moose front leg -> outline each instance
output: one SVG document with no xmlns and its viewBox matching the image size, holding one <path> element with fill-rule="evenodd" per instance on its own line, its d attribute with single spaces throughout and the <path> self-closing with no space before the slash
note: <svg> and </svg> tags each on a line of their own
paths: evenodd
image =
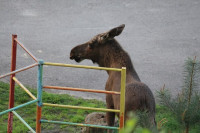
<svg viewBox="0 0 200 133">
<path fill-rule="evenodd" d="M 109 126 L 114 126 L 115 117 L 115 113 L 113 112 L 107 112 L 106 115 L 106 119 L 108 127 Z M 110 109 L 114 109 L 113 98 L 112 100 L 112 95 L 108 94 L 106 96 L 106 100 L 107 108 Z M 112 133 L 112 130 L 108 130 L 108 133 Z"/>
</svg>

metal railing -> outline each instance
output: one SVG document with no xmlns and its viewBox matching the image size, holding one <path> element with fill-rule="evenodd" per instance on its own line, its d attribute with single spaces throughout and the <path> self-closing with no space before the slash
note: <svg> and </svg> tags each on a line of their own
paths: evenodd
<svg viewBox="0 0 200 133">
<path fill-rule="evenodd" d="M 17 40 L 17 35 L 12 35 L 12 51 L 11 68 L 11 72 L 0 76 L 0 78 L 7 77 L 5 76 L 10 76 L 10 80 L 9 109 L 2 112 L 0 112 L 0 116 L 6 113 L 9 113 L 8 118 L 8 127 L 7 131 L 10 133 L 12 132 L 13 118 L 13 113 L 31 132 L 36 133 L 40 133 L 41 131 L 41 124 L 43 123 L 64 124 L 76 126 L 83 126 L 88 127 L 103 128 L 108 129 L 117 130 L 121 133 L 124 127 L 124 122 L 125 100 L 125 95 L 126 73 L 126 68 L 111 68 L 101 67 L 89 66 L 77 65 L 67 64 L 57 63 L 45 62 L 42 60 L 38 60 L 28 49 L 24 47 L 24 45 Z M 117 71 L 121 72 L 121 91 L 119 92 L 112 91 L 96 90 L 87 89 L 79 88 L 66 87 L 54 86 L 43 86 L 42 78 L 43 72 L 43 66 L 46 65 L 54 66 L 67 67 L 79 68 L 88 69 L 93 69 L 111 71 Z M 64 105 L 48 103 L 43 103 L 42 100 L 42 88 L 51 89 L 67 90 L 74 91 L 90 92 L 95 93 L 103 93 L 107 94 L 120 95 L 120 110 L 112 109 L 101 108 L 85 107 L 69 105 Z M 96 111 L 113 112 L 119 113 L 119 127 L 104 126 L 98 125 L 86 124 L 80 123 L 64 122 L 60 121 L 46 120 L 42 119 L 42 106 L 47 106 L 58 107 L 76 109 L 92 110 Z M 15 76 L 15 74 L 19 72 L 24 71 L 31 68 L 37 66 L 38 66 L 37 92 L 37 99 Z M 37 101 L 37 108 L 36 127 L 36 131 L 35 131 L 14 111 L 16 110 L 23 107 L 31 104 L 36 103 Z M 37 62 L 33 64 L 20 69 L 16 70 L 16 62 L 17 44 L 18 44 Z M 14 93 L 15 83 L 17 83 L 33 100 L 18 106 L 14 107 Z"/>
</svg>

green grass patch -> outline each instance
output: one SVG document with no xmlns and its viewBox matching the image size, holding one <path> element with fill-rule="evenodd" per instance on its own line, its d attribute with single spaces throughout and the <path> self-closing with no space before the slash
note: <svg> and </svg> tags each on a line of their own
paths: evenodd
<svg viewBox="0 0 200 133">
<path fill-rule="evenodd" d="M 180 124 L 179 126 L 179 123 L 176 118 L 177 116 L 173 113 L 166 107 L 165 106 L 161 106 L 157 105 L 156 108 L 156 118 L 157 124 L 158 126 L 160 122 L 163 123 L 160 129 L 161 130 L 166 132 L 163 133 L 183 133 L 184 131 L 183 132 L 183 128 Z M 192 126 L 189 132 L 192 133 L 198 133 L 200 130 L 200 126 L 199 124 L 195 124 L 197 125 Z M 164 119 L 166 120 L 163 120 Z"/>
<path fill-rule="evenodd" d="M 92 111 L 77 109 L 71 109 L 58 107 L 54 107 L 44 106 L 42 109 L 42 119 L 53 120 L 71 122 L 83 123 L 86 115 L 92 112 Z M 87 100 L 80 98 L 76 98 L 72 96 L 65 94 L 56 94 L 48 93 L 43 91 L 43 95 L 42 98 L 43 102 L 50 103 L 69 105 L 81 106 L 90 107 L 95 107 L 104 108 L 106 107 L 104 102 L 99 101 L 95 100 Z M 34 130 L 36 126 L 35 120 L 36 122 L 36 103 L 34 104 L 23 107 L 15 111 L 33 128 Z M 46 131 L 67 132 L 80 132 L 80 127 L 61 125 L 48 124 L 44 123 L 43 125 L 42 123 L 42 131 Z M 1 82 L 0 83 L 0 112 L 7 110 L 8 106 L 9 96 L 9 84 Z M 19 86 L 15 86 L 15 106 L 25 103 L 32 100 Z M 14 116 L 13 127 L 13 132 L 27 132 L 29 131 L 21 122 L 18 118 Z M 5 115 L 0 116 L 0 133 L 3 133 L 7 132 L 7 120 L 8 114 L 3 114 Z M 27 88 L 36 96 L 37 96 L 37 93 L 36 89 Z"/>
<path fill-rule="evenodd" d="M 54 107 L 44 106 L 42 109 L 42 119 L 62 121 L 71 122 L 83 123 L 86 115 L 92 112 L 92 111 L 77 109 L 71 109 L 58 107 Z M 104 108 L 106 107 L 105 103 L 100 101 L 94 100 L 87 100 L 80 98 L 76 98 L 72 96 L 65 94 L 55 94 L 44 92 L 43 93 L 43 102 L 50 103 L 79 106 Z M 162 124 L 160 130 L 172 133 L 181 133 L 181 128 L 177 121 L 176 120 L 175 115 L 166 108 L 167 107 L 157 105 L 156 108 L 156 118 L 157 124 L 159 124 L 161 120 L 166 119 L 166 122 Z M 36 125 L 36 102 L 35 104 L 29 105 L 15 111 L 34 129 L 35 129 Z M 42 131 L 49 132 L 62 132 L 79 133 L 81 128 L 81 127 L 70 126 L 66 125 L 59 125 L 43 123 L 42 126 Z M 2 82 L 0 82 L 0 112 L 7 110 L 8 106 L 9 96 L 9 84 Z M 19 86 L 16 86 L 15 91 L 15 106 L 25 103 L 32 100 Z M 25 133 L 29 131 L 21 122 L 18 118 L 14 116 L 13 127 L 13 132 L 16 133 L 20 132 Z M 7 120 L 8 114 L 3 114 L 5 115 L 0 116 L 0 133 L 4 133 L 7 132 Z M 197 125 L 191 129 L 190 133 L 195 133 L 200 131 L 200 125 Z M 37 94 L 36 89 L 27 88 L 36 96 L 37 96 Z"/>
</svg>

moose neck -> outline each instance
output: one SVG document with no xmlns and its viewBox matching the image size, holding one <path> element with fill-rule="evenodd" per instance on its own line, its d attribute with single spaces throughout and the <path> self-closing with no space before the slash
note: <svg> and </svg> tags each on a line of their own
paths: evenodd
<svg viewBox="0 0 200 133">
<path fill-rule="evenodd" d="M 140 79 L 132 64 L 131 60 L 129 56 L 123 49 L 118 42 L 114 39 L 111 40 L 106 43 L 108 44 L 105 44 L 103 50 L 99 51 L 99 57 L 97 62 L 101 67 L 105 67 L 118 68 L 126 67 L 127 71 L 127 74 L 131 74 L 135 80 L 141 81 L 140 80 Z M 110 73 L 108 70 L 108 74 Z"/>
</svg>

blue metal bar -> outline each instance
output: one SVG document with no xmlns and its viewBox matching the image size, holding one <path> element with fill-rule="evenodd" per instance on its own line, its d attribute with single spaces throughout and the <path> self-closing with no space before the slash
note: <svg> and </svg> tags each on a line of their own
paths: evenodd
<svg viewBox="0 0 200 133">
<path fill-rule="evenodd" d="M 14 111 L 12 111 L 13 115 L 14 113 L 16 117 L 18 117 L 21 122 L 33 133 L 37 133 L 24 121 L 25 120 Z"/>
<path fill-rule="evenodd" d="M 41 123 L 40 123 L 42 112 L 42 89 L 43 87 L 42 82 L 43 68 L 43 64 L 44 64 L 43 60 L 39 60 L 38 71 L 38 79 L 37 83 L 38 81 L 37 86 L 37 97 L 38 101 L 37 108 L 36 125 L 36 131 L 37 133 L 41 133 Z"/>
<path fill-rule="evenodd" d="M 12 108 L 4 111 L 2 112 L 0 112 L 0 115 L 2 115 L 6 113 L 10 112 L 14 110 L 16 110 L 30 104 L 37 102 L 39 100 L 35 99 L 37 100 L 33 100 L 29 102 L 23 104 Z"/>
<path fill-rule="evenodd" d="M 107 126 L 95 125 L 89 124 L 75 123 L 70 122 L 56 121 L 44 120 L 40 120 L 41 123 L 45 123 L 60 124 L 68 125 L 77 126 L 83 126 L 87 127 L 100 128 L 110 129 L 114 130 L 118 130 L 120 128 L 118 127 L 113 127 Z"/>
<path fill-rule="evenodd" d="M 37 92 L 38 106 L 41 107 L 42 105 L 42 90 L 43 86 L 42 88 L 42 82 L 43 68 L 44 61 L 43 60 L 39 60 L 38 71 L 38 79 L 37 88 Z"/>
</svg>

